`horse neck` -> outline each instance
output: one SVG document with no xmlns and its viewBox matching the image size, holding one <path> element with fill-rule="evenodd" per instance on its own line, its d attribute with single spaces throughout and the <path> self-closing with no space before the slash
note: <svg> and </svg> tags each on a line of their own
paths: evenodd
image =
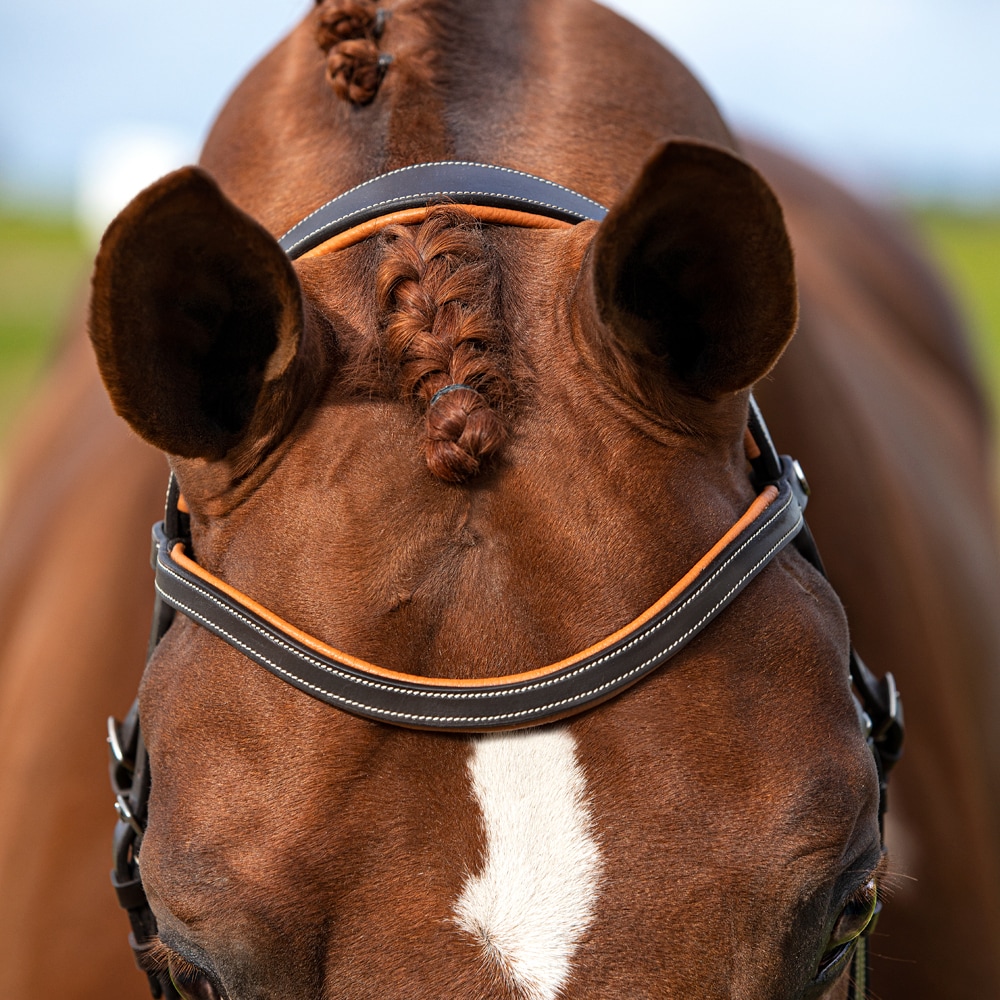
<svg viewBox="0 0 1000 1000">
<path fill-rule="evenodd" d="M 733 138 L 700 85 L 670 53 L 617 15 L 587 0 L 408 0 L 386 3 L 390 18 L 378 44 L 380 53 L 392 60 L 371 102 L 360 106 L 337 96 L 324 76 L 327 66 L 316 37 L 318 12 L 314 11 L 247 76 L 223 110 L 207 142 L 202 160 L 234 201 L 279 234 L 334 195 L 387 170 L 417 162 L 454 158 L 495 163 L 543 175 L 609 205 L 618 197 L 655 142 L 668 134 L 691 135 L 728 146 Z"/>
</svg>

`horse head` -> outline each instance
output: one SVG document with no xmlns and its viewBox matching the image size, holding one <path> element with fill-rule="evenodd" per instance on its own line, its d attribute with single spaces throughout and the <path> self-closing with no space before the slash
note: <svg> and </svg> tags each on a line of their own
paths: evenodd
<svg viewBox="0 0 1000 1000">
<path fill-rule="evenodd" d="M 471 686 L 561 663 L 643 617 L 756 503 L 745 447 L 750 387 L 770 371 L 795 329 L 793 261 L 778 204 L 760 175 L 739 156 L 704 93 L 663 50 L 605 11 L 578 3 L 388 5 L 390 17 L 367 4 L 324 1 L 236 92 L 209 141 L 203 165 L 170 175 L 140 195 L 108 229 L 95 270 L 90 332 L 113 405 L 139 435 L 167 453 L 190 519 L 189 553 L 202 569 L 321 647 L 383 672 Z M 677 997 L 806 998 L 847 995 L 852 947 L 873 913 L 881 855 L 878 775 L 851 695 L 845 614 L 821 572 L 789 546 L 664 667 L 593 708 L 539 726 L 461 735 L 371 721 L 308 696 L 184 613 L 176 616 L 149 659 L 139 703 L 152 783 L 139 865 L 159 935 L 145 960 L 184 997 Z M 292 263 L 275 238 L 336 194 L 392 169 L 443 158 L 522 168 L 610 206 L 604 220 L 540 227 L 485 215 L 464 204 L 429 205 L 417 217 L 379 218 L 350 245 L 318 246 Z"/>
</svg>

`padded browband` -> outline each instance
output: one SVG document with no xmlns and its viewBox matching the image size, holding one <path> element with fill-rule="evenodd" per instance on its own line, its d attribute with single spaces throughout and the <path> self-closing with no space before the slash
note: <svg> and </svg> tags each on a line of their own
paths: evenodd
<svg viewBox="0 0 1000 1000">
<path fill-rule="evenodd" d="M 379 176 L 357 186 L 326 203 L 295 226 L 279 239 L 279 245 L 293 261 L 340 233 L 369 221 L 409 209 L 422 208 L 437 203 L 452 203 L 510 210 L 575 223 L 587 220 L 602 221 L 608 210 L 595 201 L 557 183 L 511 168 L 461 161 L 443 161 L 408 166 Z"/>
<path fill-rule="evenodd" d="M 268 670 L 313 697 L 362 717 L 412 728 L 473 732 L 529 726 L 575 714 L 609 699 L 653 671 L 694 639 L 802 529 L 805 498 L 792 462 L 785 460 L 780 481 L 764 490 L 744 517 L 682 581 L 646 613 L 600 644 L 559 663 L 523 674 L 473 681 L 429 678 L 392 672 L 339 652 L 294 628 L 206 572 L 183 554 L 183 539 L 167 537 L 163 521 L 153 528 L 156 588 L 163 600 Z"/>
</svg>

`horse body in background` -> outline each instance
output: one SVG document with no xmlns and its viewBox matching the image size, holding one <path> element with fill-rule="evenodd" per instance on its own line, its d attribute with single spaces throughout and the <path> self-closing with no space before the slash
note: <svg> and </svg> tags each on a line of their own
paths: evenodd
<svg viewBox="0 0 1000 1000">
<path fill-rule="evenodd" d="M 815 489 L 809 515 L 861 655 L 904 687 L 912 738 L 891 795 L 889 872 L 879 858 L 876 779 L 846 682 L 847 626 L 830 586 L 793 551 L 783 552 L 708 630 L 657 674 L 595 711 L 538 730 L 473 738 L 412 732 L 357 720 L 296 691 L 179 616 L 146 670 L 140 704 L 154 779 L 141 871 L 161 935 L 152 960 L 190 997 L 846 997 L 850 972 L 840 940 L 873 883 L 894 888 L 873 939 L 875 993 L 882 997 L 990 996 L 1000 993 L 996 711 L 1000 634 L 989 604 L 1000 579 L 984 466 L 989 444 L 958 330 L 932 279 L 888 227 L 812 175 L 763 151 L 750 151 L 778 191 L 797 258 L 801 330 L 772 371 L 796 324 L 795 284 L 781 212 L 701 89 L 670 55 L 615 15 L 582 2 L 347 4 L 326 0 L 247 77 L 218 120 L 198 171 L 175 173 L 140 196 L 111 227 L 96 268 L 90 327 L 113 405 L 142 437 L 168 453 L 191 511 L 194 548 L 202 565 L 319 639 L 390 670 L 457 678 L 502 676 L 562 659 L 630 622 L 688 570 L 751 503 L 743 446 L 748 389 L 754 382 L 780 446 L 802 459 Z M 109 819 L 100 736 L 103 716 L 128 704 L 138 680 L 149 602 L 144 540 L 163 497 L 165 464 L 111 416 L 81 342 L 63 357 L 15 476 L 0 572 L 4 653 L 0 737 L 5 806 L 0 835 L 5 996 L 92 996 L 147 988 L 134 972 L 105 875 Z M 546 177 L 612 207 L 607 220 L 551 232 L 478 222 L 457 206 L 433 210 L 421 224 L 388 225 L 353 247 L 288 263 L 273 239 L 334 195 L 392 168 L 443 159 L 494 163 Z"/>
</svg>

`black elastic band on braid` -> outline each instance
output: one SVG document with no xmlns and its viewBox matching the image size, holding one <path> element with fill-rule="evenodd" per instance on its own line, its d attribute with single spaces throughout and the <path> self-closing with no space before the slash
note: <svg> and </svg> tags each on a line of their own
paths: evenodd
<svg viewBox="0 0 1000 1000">
<path fill-rule="evenodd" d="M 467 384 L 461 383 L 454 383 L 446 386 L 438 390 L 431 398 L 428 404 L 428 409 L 432 408 L 444 395 L 457 390 L 468 390 L 477 394 L 481 395 L 475 388 Z"/>
</svg>

